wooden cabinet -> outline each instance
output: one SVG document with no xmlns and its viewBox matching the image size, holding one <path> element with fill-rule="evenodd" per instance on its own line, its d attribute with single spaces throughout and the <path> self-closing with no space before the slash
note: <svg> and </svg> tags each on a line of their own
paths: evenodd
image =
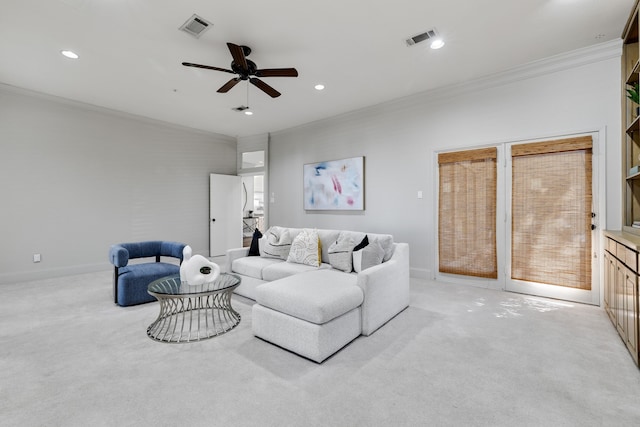
<svg viewBox="0 0 640 427">
<path fill-rule="evenodd" d="M 640 326 L 638 322 L 638 288 L 639 284 L 638 265 L 638 252 L 640 248 L 640 238 L 634 235 L 630 235 L 620 232 L 605 232 L 605 252 L 604 256 L 605 266 L 604 301 L 605 309 L 637 365 L 639 360 L 638 347 L 638 333 Z"/>
<path fill-rule="evenodd" d="M 627 89 L 637 88 L 640 82 L 640 45 L 639 40 L 640 0 L 636 0 L 633 7 L 622 35 L 623 44 L 621 60 L 622 83 L 621 92 L 622 143 L 623 191 L 622 211 L 623 215 L 622 231 L 604 231 L 604 308 L 617 331 L 627 347 L 637 365 L 639 360 L 638 347 L 638 334 L 640 327 L 638 314 L 639 304 L 638 295 L 639 277 L 638 254 L 640 250 L 640 105 L 627 97 Z"/>
<path fill-rule="evenodd" d="M 627 97 L 627 90 L 632 88 L 640 82 L 640 63 L 639 24 L 640 11 L 638 1 L 636 0 L 622 35 L 623 43 L 621 61 L 622 103 L 621 107 L 623 154 L 623 229 L 627 232 L 640 235 L 640 117 L 638 113 L 640 106 Z"/>
<path fill-rule="evenodd" d="M 622 290 L 623 293 L 624 307 L 623 313 L 626 330 L 626 334 L 624 336 L 626 339 L 626 344 L 634 359 L 637 365 L 639 360 L 638 349 L 637 342 L 638 344 L 638 273 L 627 268 L 625 268 L 625 283 Z"/>
<path fill-rule="evenodd" d="M 605 277 L 604 296 L 604 308 L 612 322 L 615 322 L 616 317 L 614 312 L 615 308 L 615 289 L 617 266 L 617 262 L 614 256 L 607 251 L 605 251 L 604 258 Z"/>
</svg>

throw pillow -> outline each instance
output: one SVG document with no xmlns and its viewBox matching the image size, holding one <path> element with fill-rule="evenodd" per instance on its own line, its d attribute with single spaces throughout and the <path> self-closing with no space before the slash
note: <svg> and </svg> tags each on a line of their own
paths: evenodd
<svg viewBox="0 0 640 427">
<path fill-rule="evenodd" d="M 360 250 L 367 246 L 369 243 L 368 237 L 366 234 L 364 238 L 358 245 L 356 245 L 353 250 L 355 252 Z"/>
<path fill-rule="evenodd" d="M 275 226 L 270 228 L 262 239 L 260 239 L 261 244 L 260 247 L 260 253 L 262 257 L 275 258 L 286 260 L 288 256 L 291 246 L 291 238 L 289 232 L 286 228 L 278 227 Z"/>
<path fill-rule="evenodd" d="M 296 263 L 319 267 L 321 263 L 321 248 L 317 230 L 304 229 L 303 231 L 298 234 L 292 242 L 290 251 L 286 262 Z"/>
<path fill-rule="evenodd" d="M 259 239 L 263 237 L 263 236 L 259 229 L 256 228 L 253 234 L 252 240 L 249 251 L 248 256 L 260 256 L 259 245 Z"/>
<path fill-rule="evenodd" d="M 336 242 L 331 245 L 328 250 L 328 254 L 329 262 L 333 268 L 346 272 L 352 272 L 353 268 L 352 258 L 352 254 L 355 244 L 352 238 L 341 235 Z"/>
<path fill-rule="evenodd" d="M 353 262 L 354 270 L 358 273 L 371 267 L 381 264 L 384 256 L 384 251 L 380 245 L 380 244 L 376 242 L 372 242 L 361 250 L 353 252 Z"/>
<path fill-rule="evenodd" d="M 375 235 L 373 236 L 368 236 L 370 242 L 374 241 L 378 242 L 383 249 L 385 253 L 383 258 L 383 262 L 387 261 L 392 257 L 394 250 L 393 240 L 393 236 L 389 235 Z"/>
</svg>

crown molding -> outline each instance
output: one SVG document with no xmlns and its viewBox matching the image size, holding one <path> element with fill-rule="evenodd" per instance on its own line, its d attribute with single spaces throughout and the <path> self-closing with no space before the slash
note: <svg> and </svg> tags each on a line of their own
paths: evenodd
<svg viewBox="0 0 640 427">
<path fill-rule="evenodd" d="M 43 100 L 63 105 L 85 111 L 90 111 L 123 119 L 131 120 L 161 127 L 169 128 L 184 132 L 188 132 L 201 135 L 214 136 L 222 140 L 226 139 L 228 144 L 236 144 L 238 139 L 234 136 L 227 135 L 190 127 L 144 116 L 100 106 L 55 95 L 0 82 L 0 92 L 10 93 Z"/>
<path fill-rule="evenodd" d="M 471 92 L 484 90 L 563 71 L 615 58 L 619 60 L 622 50 L 622 40 L 618 39 L 613 41 L 602 43 L 549 57 L 499 72 L 491 74 L 468 81 L 430 90 L 404 98 L 404 102 L 412 98 L 419 99 L 423 103 L 427 100 L 434 101 Z M 391 103 L 402 102 L 402 99 L 391 101 Z"/>
<path fill-rule="evenodd" d="M 622 39 L 617 39 L 612 41 L 606 42 L 548 57 L 506 70 L 463 82 L 432 89 L 341 114 L 331 117 L 274 132 L 271 133 L 276 135 L 288 132 L 292 130 L 323 126 L 329 121 L 352 120 L 356 117 L 360 117 L 374 113 L 405 110 L 421 106 L 431 105 L 453 97 L 464 95 L 525 80 L 611 59 L 619 59 L 622 52 Z"/>
</svg>

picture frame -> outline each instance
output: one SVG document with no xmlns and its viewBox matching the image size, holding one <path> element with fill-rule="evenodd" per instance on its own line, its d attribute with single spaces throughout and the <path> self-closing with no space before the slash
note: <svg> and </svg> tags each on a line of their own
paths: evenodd
<svg viewBox="0 0 640 427">
<path fill-rule="evenodd" d="M 304 209 L 312 211 L 321 210 L 354 211 L 363 211 L 365 207 L 364 202 L 364 156 L 306 164 L 303 167 L 303 185 Z"/>
</svg>

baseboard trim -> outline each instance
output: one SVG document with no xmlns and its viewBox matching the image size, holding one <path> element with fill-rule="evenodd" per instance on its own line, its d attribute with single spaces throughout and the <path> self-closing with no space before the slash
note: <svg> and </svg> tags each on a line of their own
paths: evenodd
<svg viewBox="0 0 640 427">
<path fill-rule="evenodd" d="M 0 274 L 0 285 L 41 280 L 51 278 L 67 276 L 104 271 L 110 271 L 114 268 L 109 262 L 104 263 L 90 264 L 77 266 L 73 266 L 54 268 L 44 270 L 8 273 Z"/>
<path fill-rule="evenodd" d="M 418 279 L 427 280 L 432 279 L 432 271 L 429 269 L 414 268 L 410 268 L 410 277 Z"/>
<path fill-rule="evenodd" d="M 107 271 L 111 271 L 114 266 L 108 263 L 102 263 L 63 267 L 27 272 L 19 272 L 0 274 L 0 285 L 41 280 L 58 277 L 69 276 L 80 274 Z M 410 277 L 425 280 L 433 279 L 431 269 L 410 268 Z"/>
</svg>

